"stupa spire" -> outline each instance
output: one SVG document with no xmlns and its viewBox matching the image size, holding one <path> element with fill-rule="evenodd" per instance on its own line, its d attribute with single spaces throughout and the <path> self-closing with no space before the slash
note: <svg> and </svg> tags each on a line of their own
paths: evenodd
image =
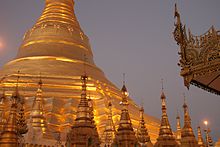
<svg viewBox="0 0 220 147">
<path fill-rule="evenodd" d="M 173 135 L 170 125 L 168 118 L 167 112 L 166 101 L 166 97 L 164 93 L 163 78 L 162 80 L 162 87 L 161 98 L 162 110 L 161 108 L 162 112 L 161 126 L 160 128 L 159 137 L 160 135 L 163 136 L 173 136 Z"/>
<path fill-rule="evenodd" d="M 122 130 L 124 129 L 128 129 L 133 131 L 132 125 L 129 114 L 128 109 L 128 104 L 129 106 L 128 99 L 128 93 L 127 89 L 125 85 L 125 74 L 123 74 L 123 85 L 121 90 L 122 94 L 122 100 L 120 104 L 122 107 L 122 109 L 120 121 L 118 131 L 122 129 Z"/>
<path fill-rule="evenodd" d="M 17 146 L 18 144 L 18 136 L 17 119 L 17 97 L 13 96 L 12 97 L 12 102 L 10 110 L 10 113 L 8 117 L 7 122 L 4 127 L 3 131 L 0 136 L 0 146 L 4 147 L 13 146 Z"/>
<path fill-rule="evenodd" d="M 137 137 L 136 139 L 135 133 L 133 129 L 132 124 L 128 110 L 128 104 L 129 106 L 128 97 L 128 93 L 127 89 L 125 85 L 125 74 L 123 74 L 123 85 L 121 90 L 122 96 L 122 102 L 121 100 L 120 104 L 122 107 L 120 119 L 119 123 L 119 127 L 118 127 L 115 139 L 113 144 L 118 146 L 121 147 L 134 146 L 138 144 Z"/>
<path fill-rule="evenodd" d="M 146 147 L 153 147 L 153 144 L 151 142 L 150 137 L 148 133 L 148 131 L 145 125 L 144 115 L 144 111 L 143 104 L 140 109 L 140 117 L 139 126 L 137 130 L 137 136 L 138 142 L 139 142 L 141 146 Z"/>
<path fill-rule="evenodd" d="M 108 113 L 107 111 L 108 115 L 108 119 L 106 123 L 106 127 L 105 128 L 103 137 L 104 143 L 104 144 L 106 147 L 111 146 L 115 137 L 116 132 L 115 127 L 112 116 L 112 103 L 110 102 L 108 102 Z"/>
<path fill-rule="evenodd" d="M 167 112 L 166 101 L 166 97 L 164 93 L 163 80 L 162 78 L 162 86 L 161 95 L 162 115 L 160 128 L 159 133 L 159 137 L 157 138 L 157 142 L 155 143 L 155 147 L 159 147 L 164 145 L 168 145 L 172 146 L 177 147 L 179 146 L 177 142 L 178 141 L 176 141 L 171 128 L 170 125 L 168 118 Z"/>
<path fill-rule="evenodd" d="M 80 103 L 79 103 L 77 112 L 75 122 L 76 120 L 76 123 L 82 122 L 87 123 L 92 123 L 92 120 L 90 116 L 91 116 L 90 110 L 87 97 L 87 90 L 86 92 L 87 84 L 88 77 L 87 75 L 83 75 L 82 77 L 81 75 L 82 89 Z"/>
<path fill-rule="evenodd" d="M 198 147 L 205 147 L 205 145 L 202 135 L 200 126 L 199 125 L 197 129 L 198 137 Z"/>
<path fill-rule="evenodd" d="M 41 77 L 38 83 L 38 87 L 35 98 L 34 99 L 32 107 L 32 111 L 30 117 L 31 115 L 31 119 L 30 123 L 34 130 L 37 131 L 35 130 L 40 130 L 41 132 L 45 132 L 46 126 L 46 121 L 44 115 L 43 105 L 42 88 L 43 83 L 41 79 Z"/>
<path fill-rule="evenodd" d="M 71 130 L 70 131 L 67 135 L 67 140 L 66 145 L 71 147 L 80 146 L 91 146 L 98 147 L 100 146 L 100 142 L 96 126 L 94 121 L 93 120 L 94 117 L 93 112 L 93 106 L 91 100 L 89 106 L 89 102 L 87 98 L 87 88 L 86 90 L 88 77 L 85 72 L 84 70 L 84 75 L 81 76 L 82 88 L 81 96 L 80 100 L 76 114 L 75 124 L 73 125 Z"/>
<path fill-rule="evenodd" d="M 181 127 L 180 118 L 178 110 L 177 109 L 176 123 L 176 139 L 179 144 L 180 144 L 181 136 Z"/>
<path fill-rule="evenodd" d="M 193 130 L 191 126 L 191 119 L 189 114 L 188 105 L 186 103 L 186 99 L 184 94 L 184 102 L 183 106 L 184 112 L 184 125 L 181 131 L 181 147 L 186 147 L 184 146 L 192 147 L 196 147 L 198 146 L 198 142 L 196 141 L 195 136 Z"/>
<path fill-rule="evenodd" d="M 214 147 L 214 144 L 211 136 L 210 135 L 211 130 L 208 128 L 209 129 L 205 129 L 206 137 L 206 146 L 209 147 Z"/>
</svg>

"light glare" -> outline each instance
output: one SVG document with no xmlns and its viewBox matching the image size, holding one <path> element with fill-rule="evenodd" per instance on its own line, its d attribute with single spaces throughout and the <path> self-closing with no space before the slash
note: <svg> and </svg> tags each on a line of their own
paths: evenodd
<svg viewBox="0 0 220 147">
<path fill-rule="evenodd" d="M 3 48 L 3 44 L 1 40 L 0 41 L 0 49 Z"/>
<path fill-rule="evenodd" d="M 208 124 L 208 121 L 206 121 L 208 120 L 204 121 L 204 123 L 207 127 Z"/>
</svg>

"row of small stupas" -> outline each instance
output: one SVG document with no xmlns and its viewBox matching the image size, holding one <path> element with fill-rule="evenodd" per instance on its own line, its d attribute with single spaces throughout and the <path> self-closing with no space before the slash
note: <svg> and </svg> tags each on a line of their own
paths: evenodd
<svg viewBox="0 0 220 147">
<path fill-rule="evenodd" d="M 120 104 L 122 107 L 119 125 L 116 132 L 112 114 L 112 105 L 110 100 L 108 106 L 108 120 L 103 134 L 98 134 L 95 119 L 94 121 L 93 104 L 92 99 L 90 99 L 87 93 L 87 84 L 88 76 L 85 75 L 81 76 L 82 86 L 81 98 L 77 109 L 75 122 L 67 135 L 63 138 L 59 135 L 59 131 L 55 137 L 48 127 L 44 112 L 44 101 L 42 95 L 42 80 L 39 81 L 39 87 L 33 102 L 32 110 L 30 116 L 29 123 L 26 122 L 24 107 L 24 98 L 20 97 L 17 87 L 11 98 L 9 114 L 7 114 L 6 106 L 9 101 L 3 94 L 0 101 L 0 130 L 1 128 L 0 143 L 0 147 L 12 147 L 25 146 L 29 147 L 33 146 L 38 147 L 42 146 L 51 147 L 55 146 L 80 147 L 97 147 L 101 146 L 106 147 L 114 146 L 121 147 L 161 147 L 165 146 L 170 147 L 205 147 L 214 146 L 208 130 L 206 132 L 206 141 L 203 140 L 200 127 L 198 127 L 198 137 L 196 140 L 191 124 L 191 120 L 187 104 L 184 102 L 183 108 L 184 110 L 184 125 L 181 129 L 179 114 L 177 117 L 177 129 L 176 133 L 173 133 L 168 118 L 166 104 L 166 98 L 163 89 L 161 94 L 162 108 L 162 113 L 161 124 L 157 141 L 153 146 L 145 124 L 143 105 L 140 109 L 140 115 L 139 126 L 136 132 L 134 129 L 129 115 L 128 104 L 129 106 L 128 97 L 128 93 L 124 82 L 121 90 L 122 94 L 122 100 Z M 46 134 L 47 136 L 41 137 Z M 49 139 L 53 137 L 53 140 Z M 55 138 L 56 142 L 53 141 Z"/>
</svg>

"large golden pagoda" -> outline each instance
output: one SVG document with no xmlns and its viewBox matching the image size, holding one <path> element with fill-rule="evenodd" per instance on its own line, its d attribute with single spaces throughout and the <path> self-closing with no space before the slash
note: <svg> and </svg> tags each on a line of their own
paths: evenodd
<svg viewBox="0 0 220 147">
<path fill-rule="evenodd" d="M 25 98 L 26 118 L 30 119 L 33 109 L 32 107 L 35 100 L 36 91 L 38 88 L 38 80 L 40 76 L 44 84 L 42 88 L 43 93 L 42 95 L 44 103 L 43 110 L 44 116 L 42 120 L 43 122 L 47 122 L 47 127 L 51 134 L 47 134 L 41 135 L 49 139 L 58 132 L 62 132 L 60 139 L 64 141 L 66 134 L 74 123 L 76 117 L 77 107 L 80 99 L 81 89 L 81 83 L 80 78 L 84 71 L 82 66 L 85 66 L 87 75 L 89 76 L 87 83 L 87 90 L 93 100 L 94 114 L 94 119 L 96 123 L 98 132 L 99 134 L 103 134 L 108 117 L 108 103 L 111 98 L 113 120 L 117 128 L 118 126 L 121 112 L 119 103 L 121 99 L 121 91 L 107 79 L 104 74 L 103 71 L 96 66 L 93 60 L 93 55 L 88 38 L 84 33 L 81 28 L 74 13 L 74 0 L 45 0 L 45 7 L 42 14 L 34 26 L 29 30 L 25 34 L 17 55 L 13 60 L 4 65 L 0 71 L 1 87 L 4 87 L 6 95 L 11 96 L 16 85 L 16 79 L 19 74 L 20 78 L 18 85 L 20 90 L 20 95 Z M 156 141 L 159 128 L 159 120 L 146 114 L 144 116 L 152 142 Z M 129 104 L 128 108 L 131 113 L 130 115 L 134 129 L 137 128 L 139 123 L 139 107 L 128 97 Z"/>
</svg>

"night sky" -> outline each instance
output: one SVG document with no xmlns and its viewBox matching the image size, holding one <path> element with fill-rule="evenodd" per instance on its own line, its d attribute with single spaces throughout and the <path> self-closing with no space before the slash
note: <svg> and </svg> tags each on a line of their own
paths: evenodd
<svg viewBox="0 0 220 147">
<path fill-rule="evenodd" d="M 182 78 L 179 74 L 180 69 L 177 65 L 179 59 L 178 52 L 178 47 L 175 42 L 172 35 L 174 28 L 174 3 L 177 2 L 182 21 L 186 26 L 190 28 L 193 34 L 200 35 L 204 33 L 213 25 L 220 30 L 220 23 L 219 19 L 220 9 L 220 0 L 186 0 L 182 1 L 172 0 L 77 0 L 75 7 L 75 11 L 82 28 L 89 38 L 93 51 L 95 63 L 102 69 L 107 77 L 118 87 L 122 87 L 122 73 L 126 73 L 126 84 L 130 94 L 134 101 L 139 105 L 143 100 L 145 112 L 158 118 L 161 118 L 161 104 L 160 100 L 161 88 L 161 78 L 164 78 L 164 89 L 167 100 L 168 114 L 173 130 L 175 130 L 177 108 L 179 110 L 183 121 L 183 93 L 186 93 L 186 100 L 188 104 L 195 134 L 197 134 L 196 126 L 200 125 L 204 129 L 203 121 L 207 119 L 209 122 L 209 126 L 212 130 L 211 134 L 215 141 L 220 137 L 220 97 L 193 86 L 188 90 L 184 87 Z M 15 57 L 25 32 L 34 25 L 44 6 L 44 0 L 1 0 L 0 5 L 0 65 L 1 67 L 7 62 L 11 60 Z"/>
</svg>

